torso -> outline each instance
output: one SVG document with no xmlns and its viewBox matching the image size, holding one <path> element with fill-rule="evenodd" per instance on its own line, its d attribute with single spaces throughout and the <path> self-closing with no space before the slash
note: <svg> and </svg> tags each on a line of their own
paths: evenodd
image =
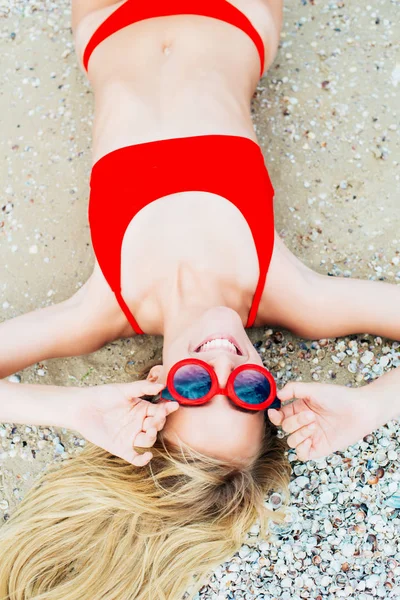
<svg viewBox="0 0 400 600">
<path fill-rule="evenodd" d="M 95 120 L 93 130 L 93 164 L 107 153 L 124 146 L 166 138 L 212 134 L 240 135 L 257 141 L 250 114 L 250 102 L 259 78 L 259 56 L 253 43 L 247 35 L 232 25 L 213 19 L 196 15 L 178 15 L 143 21 L 124 28 L 104 40 L 94 51 L 89 62 L 88 76 L 95 94 Z M 248 225 L 239 211 L 223 198 L 211 194 L 186 192 L 155 201 L 134 217 L 125 233 L 122 249 L 122 292 L 127 304 L 137 306 L 137 298 L 143 299 L 134 315 L 144 331 L 157 334 L 159 317 L 153 297 L 154 286 L 159 279 L 172 276 L 184 259 L 193 269 L 197 268 L 213 280 L 230 281 L 245 291 L 255 290 L 258 279 L 257 254 Z M 233 4 L 248 17 L 263 39 L 265 48 L 265 70 L 269 67 L 275 55 L 279 36 L 276 17 L 266 0 L 234 0 Z M 78 60 L 82 69 L 82 58 L 85 47 L 95 30 L 123 1 L 88 13 L 75 25 L 74 36 Z M 106 289 L 108 285 L 96 260 L 91 285 L 92 290 Z M 115 302 L 115 312 L 122 327 L 121 335 L 133 335 L 133 330 Z M 183 236 L 179 221 L 184 213 L 194 220 Z M 265 323 L 266 315 L 260 313 L 254 325 Z M 162 232 L 168 230 L 171 242 L 166 244 Z M 113 302 L 113 296 L 108 291 L 103 295 Z M 260 312 L 266 303 L 261 301 Z"/>
</svg>

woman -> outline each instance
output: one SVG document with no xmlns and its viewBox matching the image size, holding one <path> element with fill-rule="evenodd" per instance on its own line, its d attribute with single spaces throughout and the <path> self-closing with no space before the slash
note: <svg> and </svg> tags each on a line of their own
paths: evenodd
<svg viewBox="0 0 400 600">
<path fill-rule="evenodd" d="M 342 403 L 326 402 L 323 416 L 317 414 L 331 386 L 317 388 L 323 395 L 302 401 L 278 412 L 243 409 L 226 394 L 216 393 L 207 403 L 195 407 L 163 400 L 154 405 L 142 397 L 164 390 L 175 364 L 189 357 L 206 362 L 223 390 L 233 370 L 250 364 L 264 367 L 244 328 L 254 325 L 278 325 L 310 339 L 367 331 L 396 339 L 400 331 L 395 319 L 400 295 L 396 285 L 326 277 L 313 272 L 292 255 L 274 231 L 272 207 L 273 191 L 252 124 L 249 104 L 259 78 L 268 69 L 276 53 L 281 23 L 281 3 L 263 0 L 191 2 L 189 7 L 178 0 L 141 7 L 133 0 L 115 3 L 74 0 L 72 22 L 78 61 L 93 86 L 96 102 L 89 220 L 96 259 L 93 274 L 79 292 L 65 302 L 15 318 L 1 325 L 0 376 L 4 377 L 42 359 L 91 353 L 112 340 L 142 333 L 164 335 L 163 364 L 152 366 L 146 381 L 85 388 L 0 384 L 2 420 L 67 426 L 76 429 L 102 449 L 90 444 L 82 453 L 44 476 L 1 530 L 0 597 L 53 599 L 179 599 L 190 585 L 195 592 L 212 568 L 233 554 L 258 516 L 264 533 L 269 519 L 282 520 L 285 513 L 265 508 L 265 494 L 275 488 L 287 489 L 289 470 L 284 454 L 286 447 L 267 415 L 290 431 L 299 455 L 310 452 L 309 443 L 319 435 L 322 443 L 313 450 L 332 451 L 378 426 L 374 384 L 368 386 L 371 411 L 362 411 L 357 430 L 334 427 L 346 416 L 358 415 L 367 400 L 359 391 L 341 388 Z M 278 394 L 283 401 L 293 396 L 288 386 Z M 153 449 L 139 457 L 131 446 Z M 376 302 L 384 308 L 376 316 Z"/>
</svg>

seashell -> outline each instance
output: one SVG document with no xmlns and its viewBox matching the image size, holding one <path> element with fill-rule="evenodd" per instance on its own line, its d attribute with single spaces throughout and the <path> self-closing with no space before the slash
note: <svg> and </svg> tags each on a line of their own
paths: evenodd
<svg viewBox="0 0 400 600">
<path fill-rule="evenodd" d="M 329 519 L 325 519 L 324 522 L 324 529 L 327 535 L 328 535 L 332 532 L 333 528 L 333 526 L 330 520 Z"/>
<path fill-rule="evenodd" d="M 366 365 L 370 364 L 374 358 L 374 356 L 373 352 L 369 351 L 365 351 L 367 352 L 364 352 L 360 359 L 363 364 Z"/>
<path fill-rule="evenodd" d="M 360 523 L 354 526 L 354 530 L 357 534 L 358 535 L 364 535 L 366 532 L 366 526 L 364 523 Z"/>
<path fill-rule="evenodd" d="M 304 499 L 304 504 L 305 504 L 307 508 L 314 508 L 316 504 L 316 499 L 312 492 L 308 490 L 305 490 L 303 495 Z"/>
<path fill-rule="evenodd" d="M 326 491 L 321 494 L 319 499 L 322 504 L 328 504 L 332 503 L 334 496 L 332 492 L 330 491 Z"/>
<path fill-rule="evenodd" d="M 393 588 L 393 586 L 391 582 L 389 581 L 387 581 L 384 583 L 384 587 L 389 590 L 392 590 Z"/>
<path fill-rule="evenodd" d="M 363 439 L 363 441 L 370 444 L 374 443 L 375 438 L 374 435 L 370 434 L 367 434 Z"/>
<path fill-rule="evenodd" d="M 375 535 L 373 534 L 369 534 L 367 537 L 366 542 L 370 544 L 372 544 L 372 549 L 375 550 L 376 550 L 377 546 L 377 539 Z"/>
<path fill-rule="evenodd" d="M 381 467 L 379 468 L 378 468 L 376 472 L 376 476 L 380 479 L 384 476 L 385 472 L 385 470 Z"/>
<path fill-rule="evenodd" d="M 360 510 L 355 514 L 355 518 L 356 522 L 361 522 L 365 520 L 366 516 L 365 512 L 361 510 Z"/>
<path fill-rule="evenodd" d="M 16 374 L 14 374 L 10 376 L 9 375 L 8 380 L 9 382 L 18 383 L 22 382 L 21 381 L 21 379 L 20 375 Z"/>
<path fill-rule="evenodd" d="M 375 475 L 369 478 L 367 482 L 370 485 L 376 485 L 379 481 L 379 477 Z"/>
<path fill-rule="evenodd" d="M 273 509 L 275 510 L 281 507 L 282 505 L 282 499 L 281 495 L 277 493 L 273 493 L 270 498 L 270 503 Z"/>
<path fill-rule="evenodd" d="M 383 451 L 378 451 L 375 456 L 376 463 L 381 466 L 385 466 L 387 465 L 389 461 L 387 456 L 385 452 Z"/>
<path fill-rule="evenodd" d="M 308 477 L 304 476 L 298 476 L 294 481 L 299 488 L 302 489 L 303 489 L 310 484 L 310 480 Z"/>
<path fill-rule="evenodd" d="M 312 561 L 312 563 L 316 566 L 320 565 L 322 561 L 321 556 L 317 554 L 318 555 L 313 556 Z"/>
<path fill-rule="evenodd" d="M 282 343 L 284 337 L 282 333 L 283 332 L 278 331 L 274 333 L 273 332 L 272 339 L 274 343 Z"/>
<path fill-rule="evenodd" d="M 347 583 L 348 580 L 346 575 L 343 573 L 338 573 L 336 576 L 335 580 L 337 585 L 340 587 L 344 587 Z"/>
<path fill-rule="evenodd" d="M 344 562 L 343 564 L 342 562 L 341 568 L 343 572 L 345 572 L 349 571 L 350 567 L 348 562 Z"/>
<path fill-rule="evenodd" d="M 355 544 L 348 543 L 346 543 L 342 545 L 341 551 L 343 555 L 350 558 L 350 557 L 354 556 L 355 551 L 356 549 L 354 545 Z"/>
<path fill-rule="evenodd" d="M 294 466 L 293 471 L 294 473 L 297 477 L 303 474 L 306 469 L 306 465 L 302 464 L 298 464 Z"/>
</svg>

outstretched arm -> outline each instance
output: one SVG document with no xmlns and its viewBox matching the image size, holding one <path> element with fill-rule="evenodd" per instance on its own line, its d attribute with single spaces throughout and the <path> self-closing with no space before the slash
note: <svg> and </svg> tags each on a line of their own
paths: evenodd
<svg viewBox="0 0 400 600">
<path fill-rule="evenodd" d="M 92 293 L 97 290 L 89 278 L 85 285 L 81 287 L 75 295 L 65 301 L 21 315 L 0 323 L 0 380 L 37 362 L 52 358 L 83 355 L 96 351 L 109 341 L 119 337 L 120 326 L 113 307 L 109 305 L 104 297 L 97 294 L 97 302 Z"/>
<path fill-rule="evenodd" d="M 160 392 L 164 385 L 144 380 L 128 383 L 83 387 L 69 387 L 29 384 L 19 384 L 0 381 L 0 422 L 6 422 L 64 427 L 78 431 L 91 442 L 122 458 L 136 466 L 144 466 L 152 457 L 152 452 L 138 454 L 135 448 L 149 448 L 154 445 L 158 433 L 164 426 L 167 416 L 172 412 L 178 410 L 179 406 L 178 402 L 161 401 L 154 404 L 141 398 L 144 395 L 154 395 Z"/>
<path fill-rule="evenodd" d="M 354 333 L 367 333 L 381 336 L 400 341 L 400 285 L 348 278 L 324 276 L 314 272 L 309 285 L 308 293 L 309 297 L 301 324 L 294 333 L 312 339 L 319 339 L 329 337 L 339 337 Z"/>
</svg>

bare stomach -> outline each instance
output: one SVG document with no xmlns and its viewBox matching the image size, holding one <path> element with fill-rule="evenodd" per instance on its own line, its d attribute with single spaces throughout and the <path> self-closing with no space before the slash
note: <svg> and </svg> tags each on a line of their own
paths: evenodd
<svg viewBox="0 0 400 600">
<path fill-rule="evenodd" d="M 241 135 L 255 139 L 250 112 L 250 102 L 260 76 L 260 58 L 255 45 L 248 35 L 233 25 L 208 17 L 196 15 L 175 15 L 170 17 L 152 18 L 127 26 L 102 41 L 94 50 L 89 60 L 88 75 L 95 95 L 95 120 L 93 130 L 93 164 L 106 153 L 122 146 L 160 139 L 213 133 Z M 92 34 L 112 10 L 108 8 L 87 16 L 80 24 L 74 36 L 78 58 L 81 65 L 84 50 Z M 265 6 L 261 5 L 263 18 L 257 29 L 264 32 L 264 43 L 266 50 L 266 64 L 270 63 L 276 51 L 274 28 Z"/>
</svg>

